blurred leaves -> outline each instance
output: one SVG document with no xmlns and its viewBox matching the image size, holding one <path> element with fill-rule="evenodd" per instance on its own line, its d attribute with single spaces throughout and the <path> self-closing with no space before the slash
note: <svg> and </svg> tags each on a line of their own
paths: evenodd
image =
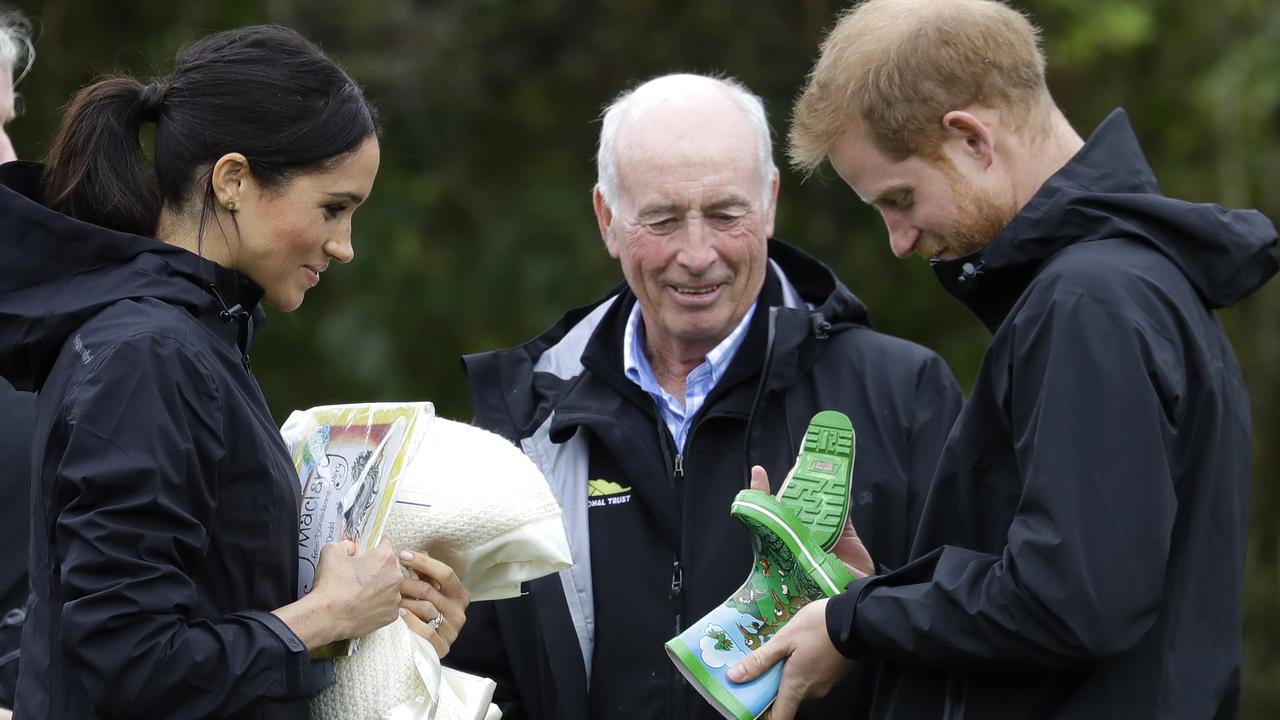
<svg viewBox="0 0 1280 720">
<path fill-rule="evenodd" d="M 17 148 L 28 157 L 43 154 L 68 94 L 97 74 L 120 67 L 144 75 L 167 72 L 177 46 L 210 31 L 256 22 L 279 22 L 299 28 L 346 65 L 380 107 L 384 126 L 382 167 L 372 198 L 355 216 L 357 262 L 331 271 L 294 316 L 275 313 L 254 354 L 257 372 L 278 417 L 297 407 L 359 399 L 431 399 L 445 416 L 470 416 L 460 354 L 519 344 L 555 321 L 565 309 L 589 302 L 622 280 L 602 246 L 590 207 L 598 113 L 614 95 L 640 80 L 671 71 L 721 72 L 736 76 L 765 98 L 776 139 L 784 137 L 790 108 L 826 30 L 846 3 L 833 0 L 620 0 L 314 1 L 294 0 L 95 3 L 49 0 L 19 3 L 41 26 L 36 67 L 21 86 L 27 113 L 9 126 Z M 1166 193 L 1187 199 L 1253 207 L 1280 218 L 1280 8 L 1273 0 L 1028 0 L 1019 4 L 1042 29 L 1054 96 L 1083 135 L 1116 106 L 1126 107 Z M 931 346 L 947 359 L 963 385 L 970 386 L 989 336 L 979 323 L 941 291 L 924 263 L 893 259 L 879 220 L 826 170 L 804 184 L 784 167 L 777 234 L 827 261 L 866 302 L 879 329 Z M 1280 717 L 1280 489 L 1273 480 L 1280 472 L 1280 283 L 1223 314 L 1254 398 L 1256 467 L 1246 599 L 1244 717 Z"/>
</svg>

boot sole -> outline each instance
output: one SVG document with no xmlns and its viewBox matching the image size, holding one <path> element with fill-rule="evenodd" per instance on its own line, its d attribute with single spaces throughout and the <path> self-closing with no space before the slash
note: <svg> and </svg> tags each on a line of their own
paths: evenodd
<svg viewBox="0 0 1280 720">
<path fill-rule="evenodd" d="M 809 529 L 812 539 L 823 551 L 829 551 L 837 542 L 843 530 L 847 517 L 855 450 L 855 435 L 848 417 L 836 411 L 821 411 L 812 418 L 806 430 L 796 462 L 779 491 L 778 497 Z"/>
</svg>

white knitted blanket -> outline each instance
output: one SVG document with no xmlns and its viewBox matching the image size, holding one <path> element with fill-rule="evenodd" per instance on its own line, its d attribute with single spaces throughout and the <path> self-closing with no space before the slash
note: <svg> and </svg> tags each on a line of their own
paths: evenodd
<svg viewBox="0 0 1280 720">
<path fill-rule="evenodd" d="M 521 582 L 562 570 L 572 563 L 558 505 L 540 471 L 520 450 L 501 437 L 468 425 L 436 417 L 430 422 L 421 445 L 404 472 L 385 534 L 399 547 L 423 550 L 453 567 L 475 601 L 518 596 Z M 355 656 L 336 659 L 337 681 L 312 701 L 312 719 L 326 720 L 493 720 L 501 715 L 490 702 L 494 683 L 442 667 L 430 643 L 414 634 L 403 621 L 397 621 L 363 639 Z"/>
<path fill-rule="evenodd" d="M 490 701 L 496 685 L 493 681 L 442 667 L 433 646 L 425 639 L 416 635 L 401 619 L 363 639 L 356 655 L 335 659 L 337 681 L 311 702 L 311 719 L 316 720 L 497 720 L 502 714 Z"/>
<path fill-rule="evenodd" d="M 573 563 L 557 503 L 538 467 L 515 446 L 496 434 L 461 423 L 437 417 L 429 424 L 422 445 L 403 475 L 386 534 L 399 546 L 425 549 L 430 555 L 450 565 L 470 592 L 472 601 L 518 597 L 520 583 L 567 568 Z"/>
</svg>

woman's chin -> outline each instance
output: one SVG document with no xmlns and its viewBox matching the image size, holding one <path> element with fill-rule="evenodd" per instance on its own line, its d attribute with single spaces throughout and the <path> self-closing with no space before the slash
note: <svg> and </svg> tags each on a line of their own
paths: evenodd
<svg viewBox="0 0 1280 720">
<path fill-rule="evenodd" d="M 300 307 L 304 299 L 305 291 L 299 292 L 291 292 L 278 294 L 274 293 L 267 293 L 262 300 L 268 305 L 276 309 L 286 313 L 295 311 Z"/>
</svg>

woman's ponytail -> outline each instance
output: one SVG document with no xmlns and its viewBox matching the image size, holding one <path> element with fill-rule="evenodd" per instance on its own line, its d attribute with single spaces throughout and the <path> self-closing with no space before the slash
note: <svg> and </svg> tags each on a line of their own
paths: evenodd
<svg viewBox="0 0 1280 720">
<path fill-rule="evenodd" d="M 49 207 L 77 219 L 116 230 L 146 236 L 154 235 L 161 209 L 161 197 L 155 171 L 143 154 L 140 132 L 144 122 L 157 120 L 165 96 L 162 88 L 144 85 L 132 77 L 118 76 L 103 79 L 78 91 L 68 105 L 48 159 L 48 168 L 44 177 L 44 194 Z"/>
<path fill-rule="evenodd" d="M 212 193 L 209 171 L 221 156 L 233 152 L 244 154 L 256 181 L 265 188 L 281 186 L 299 173 L 322 169 L 377 133 L 376 112 L 347 73 L 297 32 L 275 24 L 221 31 L 188 45 L 178 54 L 173 71 L 162 84 L 143 85 L 132 77 L 111 77 L 84 88 L 70 101 L 50 155 L 45 180 L 45 199 L 52 209 L 91 223 L 136 234 L 153 236 L 162 209 L 200 211 L 202 219 L 211 209 Z M 153 163 L 144 156 L 140 140 L 141 127 L 148 122 L 155 123 Z"/>
</svg>

